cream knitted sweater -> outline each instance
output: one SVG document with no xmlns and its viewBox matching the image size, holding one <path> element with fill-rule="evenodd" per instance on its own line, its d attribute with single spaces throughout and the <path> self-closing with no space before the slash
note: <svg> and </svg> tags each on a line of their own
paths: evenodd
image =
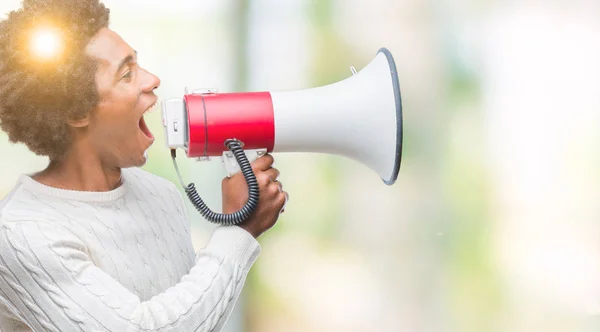
<svg viewBox="0 0 600 332">
<path fill-rule="evenodd" d="M 22 175 L 14 189 L 0 203 L 0 328 L 3 332 L 22 331 L 218 331 L 222 329 L 238 298 L 249 270 L 260 252 L 260 245 L 248 232 L 236 226 L 217 228 L 205 248 L 195 253 L 191 243 L 189 223 L 181 194 L 171 182 L 137 168 L 122 169 L 123 184 L 117 189 L 107 192 L 81 192 L 58 189 L 40 184 L 27 175 Z"/>
</svg>

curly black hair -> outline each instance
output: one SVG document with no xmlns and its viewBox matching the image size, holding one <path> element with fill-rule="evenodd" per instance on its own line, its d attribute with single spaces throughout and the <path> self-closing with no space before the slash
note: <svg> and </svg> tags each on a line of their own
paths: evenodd
<svg viewBox="0 0 600 332">
<path fill-rule="evenodd" d="M 7 133 L 10 141 L 14 143 L 22 142 L 35 154 L 49 157 L 52 161 L 63 157 L 71 142 L 71 136 L 67 121 L 80 119 L 86 116 L 97 104 L 99 100 L 95 79 L 97 65 L 96 61 L 85 53 L 85 48 L 101 28 L 108 27 L 110 11 L 98 0 L 24 0 L 21 9 L 10 12 L 5 20 L 0 22 L 0 128 Z M 63 50 L 60 56 L 55 59 L 43 61 L 39 59 L 31 52 L 30 45 L 32 31 L 39 26 L 53 26 L 59 31 L 63 44 Z"/>
</svg>

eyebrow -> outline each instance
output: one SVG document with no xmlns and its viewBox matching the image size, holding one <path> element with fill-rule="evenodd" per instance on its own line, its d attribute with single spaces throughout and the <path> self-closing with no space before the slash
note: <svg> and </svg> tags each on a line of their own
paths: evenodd
<svg viewBox="0 0 600 332">
<path fill-rule="evenodd" d="M 130 54 L 125 57 L 125 58 L 121 60 L 115 74 L 116 75 L 121 71 L 124 66 L 134 61 L 134 55 Z M 138 52 L 134 50 L 135 55 L 137 56 Z"/>
</svg>

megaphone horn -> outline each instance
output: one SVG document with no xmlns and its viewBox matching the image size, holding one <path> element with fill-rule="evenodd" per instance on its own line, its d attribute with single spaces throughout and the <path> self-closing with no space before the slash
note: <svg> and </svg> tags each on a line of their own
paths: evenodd
<svg viewBox="0 0 600 332">
<path fill-rule="evenodd" d="M 221 156 L 227 149 L 224 144 L 226 139 L 235 138 L 242 142 L 245 150 L 265 150 L 269 152 L 303 152 L 326 153 L 344 156 L 364 164 L 376 172 L 388 186 L 396 182 L 399 171 L 402 152 L 402 109 L 400 87 L 394 60 L 388 48 L 381 48 L 374 59 L 359 72 L 344 80 L 325 86 L 302 90 L 284 91 L 228 93 L 218 93 L 209 90 L 187 94 L 182 98 L 165 100 L 162 105 L 167 147 L 172 148 L 184 148 L 188 157 L 202 157 Z"/>
<path fill-rule="evenodd" d="M 400 87 L 395 63 L 391 51 L 382 47 L 371 62 L 358 72 L 353 69 L 353 75 L 341 81 L 329 85 L 301 90 L 228 93 L 217 93 L 213 91 L 196 91 L 179 98 L 165 100 L 162 104 L 163 118 L 167 146 L 172 149 L 183 148 L 187 156 L 205 159 L 217 156 L 233 159 L 233 155 L 224 143 L 234 139 L 241 143 L 248 157 L 254 152 L 253 159 L 265 152 L 309 152 L 335 154 L 355 160 L 367 166 L 378 174 L 385 184 L 392 185 L 397 180 L 402 156 L 402 108 Z M 223 161 L 231 174 L 236 163 Z"/>
</svg>

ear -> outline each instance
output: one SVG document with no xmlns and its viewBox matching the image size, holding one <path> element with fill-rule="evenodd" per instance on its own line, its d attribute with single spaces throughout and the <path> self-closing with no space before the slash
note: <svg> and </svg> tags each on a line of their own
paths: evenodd
<svg viewBox="0 0 600 332">
<path fill-rule="evenodd" d="M 89 114 L 79 119 L 71 119 L 67 120 L 68 125 L 75 128 L 80 128 L 87 127 L 89 124 Z"/>
</svg>

